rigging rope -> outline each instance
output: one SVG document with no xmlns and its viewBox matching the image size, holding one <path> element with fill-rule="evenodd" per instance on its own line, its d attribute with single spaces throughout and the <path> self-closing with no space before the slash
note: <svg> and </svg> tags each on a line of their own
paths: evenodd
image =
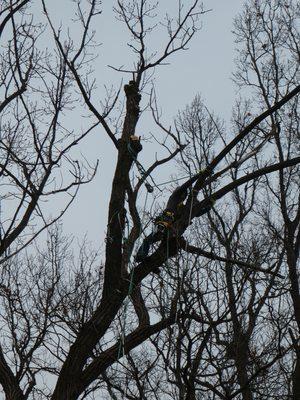
<svg viewBox="0 0 300 400">
<path fill-rule="evenodd" d="M 185 268 L 183 266 L 182 273 L 182 274 L 180 278 L 179 288 L 179 292 L 178 301 L 177 300 L 176 303 L 176 309 L 175 322 L 177 323 L 179 309 L 177 307 L 178 302 L 179 302 L 179 307 L 181 307 L 181 303 L 180 300 L 182 295 L 183 287 L 184 276 L 185 272 Z M 193 190 L 192 188 L 190 205 L 188 221 L 188 226 L 192 225 L 191 224 L 192 214 L 192 209 L 194 201 L 194 197 Z M 188 267 L 189 258 L 189 254 L 188 252 L 187 257 L 186 267 Z M 185 251 L 187 254 L 187 249 L 188 243 L 186 240 Z"/>
<path fill-rule="evenodd" d="M 137 154 L 131 146 L 130 142 L 128 142 L 127 148 L 139 172 L 143 181 L 145 181 L 145 186 L 149 194 L 153 192 L 153 187 L 148 181 L 146 175 L 147 177 L 147 172 L 144 168 L 142 164 L 138 161 L 137 156 Z M 157 186 L 154 180 L 151 175 L 150 173 L 148 176 L 152 181 L 154 186 L 157 187 Z"/>
<path fill-rule="evenodd" d="M 121 327 L 120 325 L 121 331 L 120 340 L 117 358 L 118 363 L 120 358 L 125 356 L 125 345 L 126 327 L 127 311 L 130 300 L 130 296 L 131 296 L 133 290 L 134 268 L 133 266 L 130 270 L 130 275 L 128 290 L 126 297 L 124 301 L 121 318 Z M 148 191 L 146 191 L 145 201 L 144 204 L 142 212 L 144 218 L 148 197 Z M 139 239 L 143 230 L 142 225 L 142 221 L 140 221 L 140 231 L 138 237 Z M 127 219 L 127 229 L 128 231 L 127 234 L 129 238 L 129 224 Z M 129 258 L 128 267 L 131 267 L 131 263 Z M 123 234 L 123 243 L 125 239 L 126 239 Z"/>
</svg>

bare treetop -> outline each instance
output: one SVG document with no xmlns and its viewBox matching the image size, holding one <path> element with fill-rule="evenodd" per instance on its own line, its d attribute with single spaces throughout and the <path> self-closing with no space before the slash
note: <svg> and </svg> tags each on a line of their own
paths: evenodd
<svg viewBox="0 0 300 400">
<path fill-rule="evenodd" d="M 154 78 L 161 68 L 173 68 L 169 63 L 195 39 L 208 10 L 199 1 L 177 2 L 162 16 L 162 3 L 145 0 L 118 0 L 111 5 L 116 19 L 127 30 L 130 61 L 121 59 L 117 66 L 105 61 L 125 83 L 110 89 L 99 99 L 99 84 L 105 84 L 95 66 L 100 41 L 97 29 L 104 17 L 101 0 L 72 1 L 72 29 L 56 20 L 49 1 L 40 0 L 41 15 L 34 15 L 33 0 L 2 1 L 0 8 L 1 69 L 0 74 L 0 133 L 1 223 L 0 324 L 2 332 L 0 343 L 0 383 L 6 400 L 44 399 L 66 400 L 105 398 L 122 399 L 217 399 L 300 398 L 300 360 L 299 356 L 300 298 L 298 273 L 300 245 L 299 144 L 299 55 L 297 22 L 299 18 L 297 1 L 248 1 L 234 23 L 237 50 L 235 82 L 242 91 L 237 99 L 229 128 L 205 104 L 199 94 L 167 125 L 160 107 Z M 107 138 L 116 157 L 110 160 L 114 171 L 107 211 L 106 236 L 102 251 L 92 249 L 88 242 L 79 243 L 64 235 L 61 218 L 74 200 L 81 185 L 89 183 L 97 172 L 98 162 L 94 165 L 81 154 L 82 142 L 96 128 L 103 142 Z M 139 135 L 137 127 L 146 111 L 151 114 L 156 131 L 147 140 Z M 148 164 L 141 157 L 148 145 L 161 151 Z M 157 183 L 157 179 L 169 164 L 175 170 L 169 181 Z M 159 35 L 159 49 L 152 44 L 154 35 Z M 81 121 L 75 130 L 72 121 Z"/>
</svg>

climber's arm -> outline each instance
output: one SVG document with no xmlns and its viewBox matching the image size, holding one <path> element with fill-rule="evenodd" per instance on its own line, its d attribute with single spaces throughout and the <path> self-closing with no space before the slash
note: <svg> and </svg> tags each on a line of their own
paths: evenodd
<svg viewBox="0 0 300 400">
<path fill-rule="evenodd" d="M 187 189 L 192 186 L 193 183 L 198 179 L 199 175 L 200 174 L 196 174 L 180 186 L 174 190 L 174 191 L 171 195 L 167 204 L 167 209 L 175 209 L 179 203 L 184 201 L 187 195 Z"/>
</svg>

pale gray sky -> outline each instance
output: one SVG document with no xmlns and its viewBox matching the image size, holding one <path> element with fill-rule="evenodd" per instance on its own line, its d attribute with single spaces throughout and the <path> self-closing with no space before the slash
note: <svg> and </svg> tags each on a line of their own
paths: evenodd
<svg viewBox="0 0 300 400">
<path fill-rule="evenodd" d="M 159 104 L 163 112 L 163 119 L 166 125 L 170 125 L 173 118 L 179 110 L 185 107 L 197 93 L 201 94 L 208 107 L 221 117 L 228 121 L 235 98 L 235 90 L 231 77 L 234 67 L 234 39 L 232 33 L 232 24 L 234 16 L 242 9 L 242 2 L 238 0 L 211 0 L 204 2 L 205 8 L 213 10 L 203 16 L 203 27 L 189 45 L 189 50 L 175 55 L 169 59 L 170 65 L 157 68 L 154 78 Z M 81 188 L 78 198 L 63 220 L 65 232 L 81 236 L 87 232 L 87 237 L 97 244 L 103 240 L 106 227 L 106 213 L 113 172 L 115 164 L 116 151 L 101 128 L 96 130 L 82 145 L 81 149 L 87 158 L 93 160 L 99 158 L 100 162 L 99 169 L 96 177 L 92 183 Z M 103 85 L 119 85 L 122 78 L 126 81 L 130 77 L 119 74 L 107 67 L 108 64 L 119 66 L 123 65 L 130 66 L 132 55 L 126 44 L 129 38 L 122 24 L 114 19 L 112 12 L 113 2 L 104 2 L 103 15 L 97 20 L 101 23 L 96 29 L 102 45 L 99 49 L 99 57 L 95 63 L 96 74 L 98 85 L 99 99 L 104 97 Z M 68 20 L 71 16 L 71 1 L 52 0 L 50 3 L 52 8 L 52 17 L 65 28 Z M 143 115 L 138 127 L 139 133 L 147 136 L 149 132 L 153 132 L 147 115 Z M 144 145 L 142 160 L 146 163 L 156 158 L 151 149 Z M 153 40 L 153 48 L 160 48 L 161 38 L 156 36 Z M 167 176 L 173 172 L 172 165 L 164 167 L 163 176 Z M 176 1 L 167 1 L 170 5 L 170 12 L 176 10 Z M 84 121 L 80 120 L 77 124 L 82 125 Z M 77 121 L 73 121 L 75 127 Z"/>
</svg>

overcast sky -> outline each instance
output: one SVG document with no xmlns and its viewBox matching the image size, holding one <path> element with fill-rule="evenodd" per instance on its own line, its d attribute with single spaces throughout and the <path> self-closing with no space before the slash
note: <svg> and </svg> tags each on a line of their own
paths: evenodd
<svg viewBox="0 0 300 400">
<path fill-rule="evenodd" d="M 159 104 L 163 112 L 163 120 L 168 125 L 179 110 L 185 107 L 199 92 L 208 107 L 225 120 L 229 119 L 235 96 L 235 90 L 231 77 L 234 67 L 234 39 L 232 33 L 232 24 L 234 16 L 241 11 L 242 4 L 241 0 L 211 0 L 204 2 L 205 8 L 213 10 L 203 16 L 203 26 L 189 45 L 189 50 L 173 56 L 169 59 L 170 65 L 158 68 L 155 73 L 155 83 Z M 64 230 L 68 233 L 72 233 L 79 237 L 87 233 L 88 238 L 97 244 L 103 240 L 106 227 L 106 213 L 114 166 L 116 151 L 101 129 L 98 129 L 84 142 L 81 149 L 87 158 L 93 160 L 99 158 L 100 166 L 95 180 L 90 184 L 81 188 L 78 198 L 64 218 Z M 115 19 L 112 13 L 112 2 L 105 1 L 103 7 L 103 13 L 98 20 L 101 24 L 97 27 L 97 34 L 103 44 L 99 49 L 100 56 L 95 63 L 99 94 L 99 99 L 104 98 L 103 84 L 118 86 L 123 78 L 125 84 L 129 77 L 118 73 L 108 68 L 108 64 L 118 66 L 125 65 L 130 66 L 132 56 L 127 45 L 128 39 L 123 25 Z M 61 22 L 65 28 L 67 19 L 71 17 L 71 1 L 51 0 L 52 14 L 57 24 Z M 149 125 L 147 117 L 142 116 L 137 133 L 147 136 L 153 128 Z M 143 156 L 144 162 L 154 160 L 156 154 L 150 154 L 151 150 L 144 145 Z M 160 48 L 162 38 L 157 35 L 153 40 L 153 48 Z M 171 166 L 164 166 L 163 176 L 167 176 L 172 173 Z M 170 6 L 170 12 L 175 11 L 177 2 L 169 0 Z M 81 119 L 78 124 L 83 124 Z"/>
</svg>

